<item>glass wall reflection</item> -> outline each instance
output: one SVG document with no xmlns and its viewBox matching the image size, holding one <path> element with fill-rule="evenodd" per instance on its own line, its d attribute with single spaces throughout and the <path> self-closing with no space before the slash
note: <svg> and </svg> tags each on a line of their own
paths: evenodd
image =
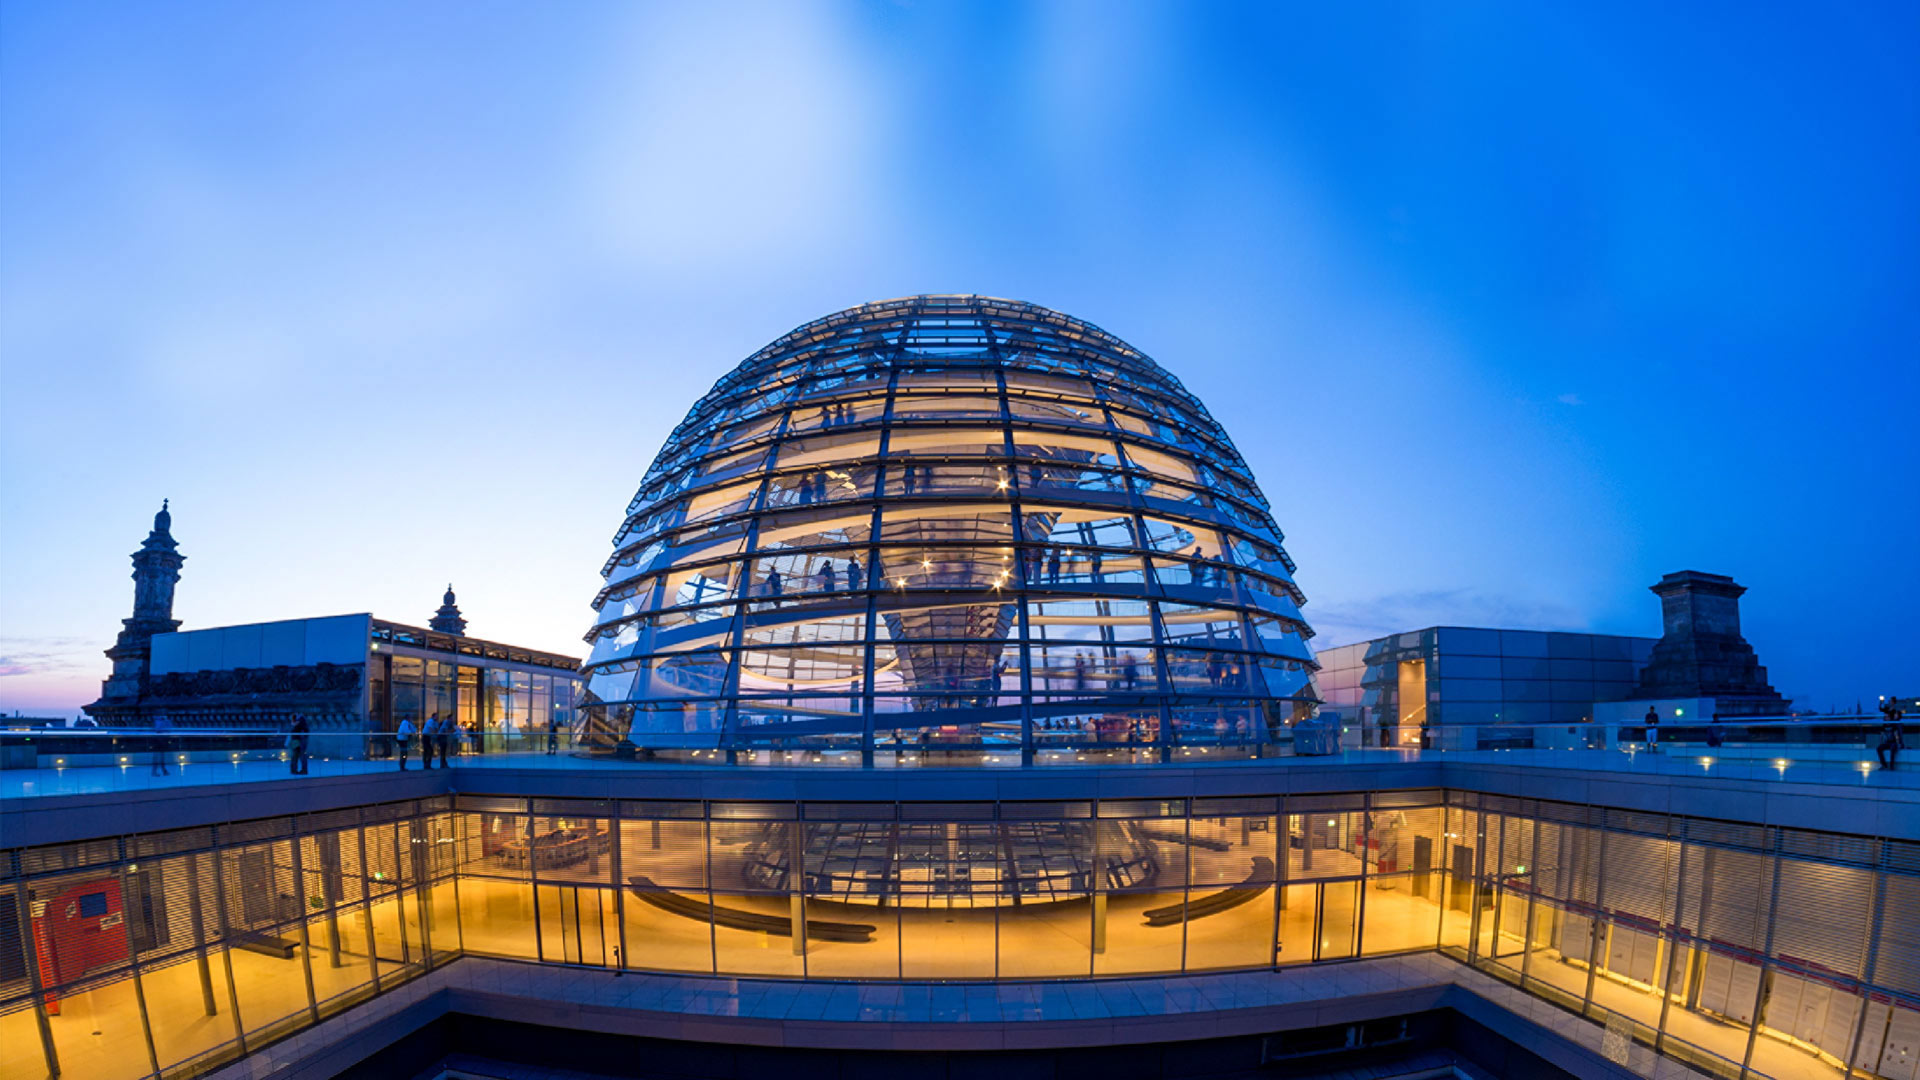
<svg viewBox="0 0 1920 1080">
<path fill-rule="evenodd" d="M 1920 903 L 1916 845 L 1452 792 L 1404 791 L 1290 797 L 929 804 L 584 801 L 467 796 L 7 853 L 0 903 L 0 1079 L 63 1075 L 134 1078 L 209 1070 L 464 954 L 609 969 L 814 979 L 931 980 L 1062 979 L 1268 968 L 1437 949 L 1657 1052 L 1722 1076 L 1913 1078 L 1920 986 L 1912 912 Z"/>
</svg>

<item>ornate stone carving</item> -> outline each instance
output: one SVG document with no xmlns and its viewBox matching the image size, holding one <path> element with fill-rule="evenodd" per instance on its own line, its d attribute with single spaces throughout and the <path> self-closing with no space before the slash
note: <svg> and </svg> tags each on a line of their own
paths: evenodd
<svg viewBox="0 0 1920 1080">
<path fill-rule="evenodd" d="M 456 604 L 454 593 L 450 583 L 443 597 L 443 603 L 429 624 L 429 628 L 437 632 L 464 636 L 467 623 Z"/>
<path fill-rule="evenodd" d="M 123 628 L 114 645 L 104 653 L 113 663 L 111 674 L 103 683 L 102 696 L 86 708 L 91 713 L 104 716 L 112 707 L 132 705 L 147 691 L 149 680 L 150 644 L 153 634 L 175 631 L 181 623 L 170 615 L 174 591 L 185 557 L 178 553 L 177 544 L 170 533 L 171 517 L 165 500 L 162 509 L 155 515 L 153 528 L 139 550 L 132 555 L 136 589 L 133 616 L 123 621 Z"/>
<path fill-rule="evenodd" d="M 361 686 L 364 665 L 341 665 L 322 662 L 311 665 L 169 673 L 152 678 L 149 696 L 161 699 L 180 699 L 241 696 L 262 697 L 296 697 L 304 695 L 334 695 L 353 692 Z"/>
</svg>

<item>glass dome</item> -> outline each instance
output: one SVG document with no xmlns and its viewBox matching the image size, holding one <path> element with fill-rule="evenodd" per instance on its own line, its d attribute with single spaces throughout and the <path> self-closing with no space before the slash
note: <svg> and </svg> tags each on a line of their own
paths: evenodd
<svg viewBox="0 0 1920 1080">
<path fill-rule="evenodd" d="M 691 408 L 650 467 L 615 538 L 588 640 L 586 728 L 597 745 L 681 754 L 812 752 L 893 760 L 1175 759 L 1186 753 L 1255 753 L 1312 704 L 1312 657 L 1292 561 L 1245 462 L 1199 401 L 1148 356 L 1094 326 L 1037 305 L 973 296 L 924 296 L 860 305 L 801 326 L 746 359 Z"/>
</svg>

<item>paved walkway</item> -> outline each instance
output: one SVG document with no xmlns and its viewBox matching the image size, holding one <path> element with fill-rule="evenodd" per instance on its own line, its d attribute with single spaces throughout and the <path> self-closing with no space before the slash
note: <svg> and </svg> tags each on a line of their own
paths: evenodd
<svg viewBox="0 0 1920 1080">
<path fill-rule="evenodd" d="M 1387 749 L 1349 750 L 1336 755 L 1211 762 L 1181 760 L 1163 766 L 1104 763 L 952 771 L 1045 776 L 1091 769 L 1270 769 L 1294 766 L 1377 765 L 1387 762 L 1447 762 L 1568 769 L 1611 775 L 1819 784 L 1860 789 L 1920 791 L 1920 758 L 1909 768 L 1890 772 L 1868 763 L 1774 759 L 1730 759 L 1703 748 L 1675 748 L 1656 754 L 1610 750 L 1532 750 L 1430 751 Z M 47 768 L 0 771 L 0 799 L 152 791 L 198 786 L 295 781 L 282 761 L 202 762 L 171 765 L 169 775 L 155 776 L 145 761 L 116 767 Z M 667 775 L 683 770 L 736 769 L 748 775 L 774 766 L 655 763 L 641 763 L 580 755 L 519 751 L 456 757 L 448 773 L 500 770 L 634 772 L 644 769 Z M 394 761 L 312 759 L 308 779 L 398 772 Z M 812 765 L 796 760 L 776 767 L 825 772 L 855 772 L 844 766 Z M 940 769 L 933 765 L 918 770 L 894 768 L 861 771 L 892 774 Z M 416 760 L 407 771 L 420 771 Z"/>
<path fill-rule="evenodd" d="M 297 781 L 302 778 L 290 776 L 286 763 L 277 761 L 205 762 L 169 765 L 169 775 L 153 775 L 147 761 L 118 767 L 102 766 L 0 771 L 0 798 L 78 795 L 161 790 L 208 785 Z M 326 761 L 315 759 L 310 764 L 309 778 L 370 774 L 396 771 L 392 762 L 352 760 Z"/>
</svg>

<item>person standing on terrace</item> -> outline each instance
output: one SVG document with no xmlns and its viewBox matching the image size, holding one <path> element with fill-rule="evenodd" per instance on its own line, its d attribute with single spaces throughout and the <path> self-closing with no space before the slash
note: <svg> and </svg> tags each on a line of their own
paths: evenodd
<svg viewBox="0 0 1920 1080">
<path fill-rule="evenodd" d="M 398 750 L 398 763 L 400 771 L 407 771 L 407 758 L 410 752 L 416 729 L 410 716 L 403 717 L 395 733 L 396 742 Z"/>
<path fill-rule="evenodd" d="M 296 714 L 290 726 L 288 741 L 290 775 L 306 775 L 308 771 L 308 751 L 310 726 L 304 715 Z"/>
<path fill-rule="evenodd" d="M 172 727 L 170 720 L 164 713 L 156 713 L 153 720 L 153 753 L 150 768 L 150 775 L 159 776 L 171 775 L 165 758 L 171 744 L 170 734 Z"/>
<path fill-rule="evenodd" d="M 1876 747 L 1876 756 L 1882 768 L 1888 770 L 1897 770 L 1897 755 L 1903 744 L 1902 725 L 1903 713 L 1897 698 L 1887 698 L 1880 707 L 1884 717 L 1880 739 Z"/>
</svg>

